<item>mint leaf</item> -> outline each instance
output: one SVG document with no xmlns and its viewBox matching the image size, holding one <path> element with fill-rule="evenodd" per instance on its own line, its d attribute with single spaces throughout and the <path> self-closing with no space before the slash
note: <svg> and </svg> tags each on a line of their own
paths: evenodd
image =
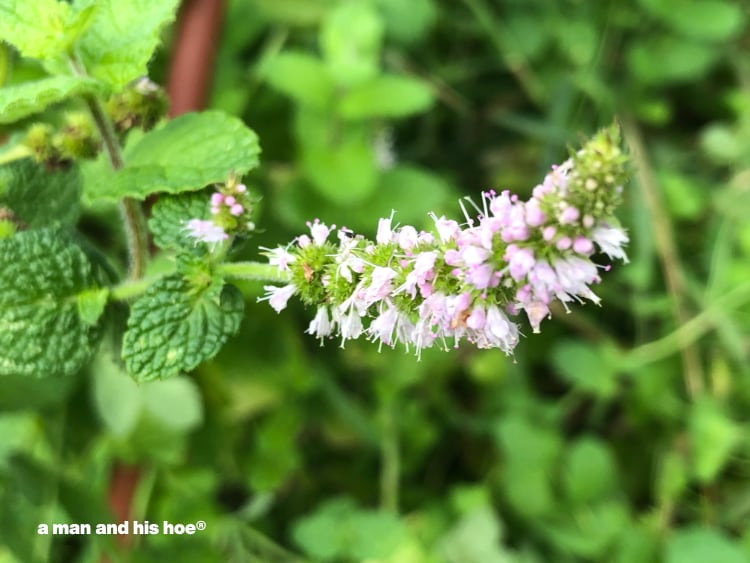
<svg viewBox="0 0 750 563">
<path fill-rule="evenodd" d="M 238 330 L 244 310 L 244 302 L 241 294 L 234 286 L 215 283 L 196 293 L 189 281 L 178 275 L 172 275 L 157 282 L 149 288 L 145 294 L 133 304 L 124 338 L 122 354 L 128 370 L 137 382 L 168 378 L 193 369 L 202 362 L 216 355 L 228 338 Z"/>
<path fill-rule="evenodd" d="M 355 86 L 342 97 L 338 110 L 341 116 L 349 119 L 390 118 L 402 117 L 427 110 L 434 103 L 434 97 L 431 89 L 422 81 L 408 77 L 392 75 L 383 75 L 362 84 Z"/>
<path fill-rule="evenodd" d="M 287 51 L 276 56 L 265 66 L 264 73 L 267 80 L 272 87 L 289 96 L 299 103 L 306 104 L 319 109 L 324 108 L 333 98 L 335 86 L 323 61 L 307 53 L 301 52 Z"/>
<path fill-rule="evenodd" d="M 159 381 L 140 387 L 142 400 L 144 409 L 167 428 L 176 432 L 187 432 L 201 425 L 204 418 L 203 405 L 199 388 L 191 378 L 185 377 L 179 377 L 164 381 Z"/>
<path fill-rule="evenodd" d="M 13 162 L 0 168 L 0 205 L 10 208 L 18 218 L 31 228 L 37 228 L 54 225 L 72 225 L 79 219 L 79 202 L 81 191 L 81 177 L 77 167 L 73 166 L 67 170 L 48 171 L 41 165 L 30 159 L 26 159 Z"/>
<path fill-rule="evenodd" d="M 675 530 L 669 537 L 666 542 L 664 559 L 665 563 L 702 563 L 708 561 L 719 563 L 748 563 L 750 559 L 743 551 L 740 542 L 729 537 L 720 529 L 694 525 L 687 527 L 681 527 Z"/>
<path fill-rule="evenodd" d="M 100 418 L 108 430 L 117 436 L 123 437 L 134 434 L 140 420 L 147 416 L 156 420 L 169 430 L 179 433 L 188 432 L 203 422 L 203 407 L 200 391 L 192 379 L 185 377 L 179 377 L 163 381 L 155 381 L 145 385 L 139 385 L 129 377 L 107 353 L 99 353 L 93 362 L 91 371 L 94 383 L 94 404 Z"/>
<path fill-rule="evenodd" d="M 57 76 L 0 88 L 0 123 L 4 124 L 11 123 L 43 110 L 48 106 L 70 97 L 97 91 L 100 87 L 98 82 L 90 78 L 69 76 Z"/>
<path fill-rule="evenodd" d="M 81 59 L 89 74 L 105 82 L 114 90 L 118 90 L 133 80 L 147 74 L 147 65 L 160 41 L 160 33 L 163 27 L 174 20 L 179 0 L 130 0 L 126 2 L 119 0 L 101 0 L 91 26 L 82 36 L 78 46 Z"/>
<path fill-rule="evenodd" d="M 96 162 L 84 167 L 85 183 L 85 195 L 89 201 L 104 200 L 118 200 L 123 197 L 132 197 L 142 199 L 154 192 L 176 193 L 197 190 L 209 184 L 225 180 L 231 172 L 242 174 L 257 166 L 260 149 L 257 136 L 238 119 L 217 111 L 184 114 L 169 122 L 163 127 L 145 134 L 139 141 L 125 150 L 125 167 L 119 171 L 107 170 Z"/>
<path fill-rule="evenodd" d="M 21 375 L 41 377 L 70 375 L 79 370 L 92 357 L 100 338 L 100 327 L 84 322 L 79 316 L 76 297 L 83 292 L 99 287 L 106 282 L 103 272 L 91 261 L 81 248 L 59 231 L 52 229 L 23 231 L 0 242 L 0 367 L 0 375 Z"/>
<path fill-rule="evenodd" d="M 371 141 L 356 130 L 341 129 L 340 138 L 335 146 L 315 146 L 311 144 L 303 148 L 301 161 L 303 170 L 316 190 L 330 201 L 336 203 L 353 205 L 362 202 L 377 189 L 378 173 Z"/>
<path fill-rule="evenodd" d="M 203 219 L 208 219 L 210 215 L 209 206 L 209 197 L 204 191 L 174 195 L 165 195 L 160 197 L 152 209 L 152 215 L 149 221 L 149 228 L 153 235 L 154 241 L 161 249 L 179 249 L 195 247 L 196 239 L 190 236 L 185 228 L 185 223 L 192 218 Z"/>
<path fill-rule="evenodd" d="M 23 56 L 41 59 L 54 58 L 64 53 L 68 48 L 74 38 L 68 33 L 70 24 L 77 19 L 69 4 L 55 0 L 0 0 L 0 40 L 4 40 L 16 47 Z"/>
</svg>

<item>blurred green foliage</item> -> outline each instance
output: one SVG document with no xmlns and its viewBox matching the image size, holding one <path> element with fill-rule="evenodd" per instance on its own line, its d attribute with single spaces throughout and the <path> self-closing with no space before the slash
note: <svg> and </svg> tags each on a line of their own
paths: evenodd
<svg viewBox="0 0 750 563">
<path fill-rule="evenodd" d="M 263 165 L 249 180 L 263 195 L 257 244 L 268 247 L 293 238 L 315 217 L 373 235 L 377 218 L 396 210 L 396 222 L 427 226 L 429 210 L 459 217 L 457 199 L 490 187 L 511 189 L 524 197 L 578 136 L 619 118 L 636 165 L 621 218 L 631 234 L 630 265 L 607 274 L 598 290 L 605 305 L 558 313 L 542 334 L 524 339 L 511 360 L 496 351 L 425 351 L 420 361 L 400 350 L 378 350 L 366 343 L 323 347 L 303 332 L 312 314 L 299 308 L 282 317 L 252 302 L 262 289 L 249 281 L 242 288 L 248 302 L 240 334 L 215 358 L 184 377 L 137 387 L 105 348 L 91 367 L 74 377 L 41 381 L 4 377 L 0 388 L 0 563 L 118 561 L 472 563 L 610 562 L 627 563 L 750 563 L 750 308 L 750 9 L 747 3 L 719 0 L 230 0 L 219 51 L 210 106 L 237 115 L 260 134 Z M 142 521 L 207 522 L 207 530 L 192 536 L 141 536 L 124 556 L 110 536 L 36 536 L 39 522 L 108 522 L 108 473 L 115 463 L 135 464 L 141 473 L 131 518 Z M 0 45 L 0 75 L 20 80 L 39 71 L 19 64 L 9 71 Z M 93 230 L 107 215 L 84 209 L 83 225 Z"/>
</svg>

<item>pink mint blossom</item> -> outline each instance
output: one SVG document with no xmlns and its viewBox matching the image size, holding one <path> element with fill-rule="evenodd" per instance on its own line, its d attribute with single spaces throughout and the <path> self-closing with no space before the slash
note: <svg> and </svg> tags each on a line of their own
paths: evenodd
<svg viewBox="0 0 750 563">
<path fill-rule="evenodd" d="M 290 298 L 296 291 L 296 287 L 292 284 L 281 287 L 269 285 L 263 287 L 267 294 L 264 296 L 258 298 L 258 302 L 265 301 L 267 300 L 273 309 L 278 313 L 285 309 Z"/>
<path fill-rule="evenodd" d="M 436 229 L 440 238 L 441 242 L 445 243 L 451 240 L 453 240 L 460 231 L 460 226 L 456 221 L 447 219 L 443 216 L 439 218 L 434 214 L 432 214 Z"/>
<path fill-rule="evenodd" d="M 332 225 L 329 229 L 325 224 L 320 222 L 318 218 L 312 223 L 307 222 L 310 229 L 312 238 L 312 242 L 317 246 L 322 246 L 326 241 L 331 231 L 335 229 L 335 225 Z"/>
<path fill-rule="evenodd" d="M 325 306 L 318 307 L 316 315 L 310 323 L 306 333 L 310 334 L 320 339 L 322 345 L 324 338 L 330 335 L 334 329 L 334 325 L 329 318 L 328 308 Z"/>
<path fill-rule="evenodd" d="M 392 238 L 392 234 L 391 226 L 392 216 L 388 218 L 382 218 L 379 220 L 377 232 L 376 239 L 377 244 L 382 244 L 382 245 L 390 243 Z"/>
<path fill-rule="evenodd" d="M 186 222 L 185 227 L 189 235 L 198 241 L 210 244 L 216 244 L 228 239 L 228 235 L 221 227 L 217 225 L 211 220 L 192 219 Z"/>
<path fill-rule="evenodd" d="M 623 245 L 628 243 L 629 239 L 626 233 L 623 229 L 611 226 L 605 223 L 603 223 L 592 231 L 592 237 L 595 244 L 609 257 L 619 259 L 628 264 L 628 259 L 623 249 Z"/>
<path fill-rule="evenodd" d="M 296 256 L 290 253 L 287 248 L 279 247 L 274 249 L 262 248 L 269 261 L 269 264 L 276 266 L 280 272 L 289 272 L 289 264 L 296 260 Z"/>
</svg>

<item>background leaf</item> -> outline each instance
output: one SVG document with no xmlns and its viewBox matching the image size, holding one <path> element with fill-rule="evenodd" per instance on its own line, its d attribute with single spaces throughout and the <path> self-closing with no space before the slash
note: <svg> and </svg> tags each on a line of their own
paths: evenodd
<svg viewBox="0 0 750 563">
<path fill-rule="evenodd" d="M 595 347 L 585 343 L 576 341 L 563 341 L 555 345 L 551 354 L 556 368 L 565 379 L 577 387 L 602 397 L 608 397 L 614 394 L 617 387 L 616 372 L 612 363 L 609 359 L 604 348 L 600 347 Z"/>
<path fill-rule="evenodd" d="M 341 98 L 338 109 L 341 116 L 350 119 L 383 118 L 398 118 L 425 111 L 433 104 L 434 100 L 431 89 L 423 82 L 410 77 L 391 75 L 382 75 L 372 80 L 356 86 L 351 89 Z"/>
<path fill-rule="evenodd" d="M 665 563 L 699 563 L 707 561 L 714 563 L 749 563 L 750 559 L 739 547 L 733 544 L 731 540 L 716 530 L 708 528 L 690 527 L 675 532 L 669 539 L 666 549 Z"/>
<path fill-rule="evenodd" d="M 334 84 L 329 76 L 325 64 L 318 58 L 304 52 L 286 51 L 275 56 L 264 69 L 266 79 L 272 87 L 289 96 L 298 103 L 309 105 L 316 108 L 323 108 L 332 101 L 334 90 Z"/>
</svg>

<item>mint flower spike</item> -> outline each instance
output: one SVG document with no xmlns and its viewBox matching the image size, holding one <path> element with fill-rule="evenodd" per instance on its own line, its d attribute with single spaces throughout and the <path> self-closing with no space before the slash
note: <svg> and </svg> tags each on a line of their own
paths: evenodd
<svg viewBox="0 0 750 563">
<path fill-rule="evenodd" d="M 284 287 L 267 286 L 264 298 L 279 313 L 295 294 L 307 305 L 318 309 L 306 332 L 322 340 L 329 337 L 339 338 L 343 347 L 346 341 L 363 336 L 381 345 L 394 346 L 400 342 L 420 355 L 422 349 L 437 345 L 447 350 L 465 339 L 481 348 L 498 348 L 511 355 L 520 338 L 519 326 L 509 318 L 524 312 L 534 332 L 538 332 L 542 320 L 550 315 L 550 303 L 558 299 L 568 311 L 569 303 L 601 302 L 590 287 L 600 282 L 599 272 L 611 266 L 599 266 L 591 259 L 597 250 L 611 258 L 628 262 L 624 248 L 629 238 L 613 216 L 627 178 L 627 157 L 619 147 L 619 130 L 614 126 L 601 132 L 560 166 L 555 166 L 533 190 L 531 198 L 524 202 L 508 191 L 482 193 L 476 216 L 471 217 L 463 206 L 466 222 L 462 223 L 431 213 L 435 232 L 419 231 L 410 225 L 393 226 L 394 215 L 379 220 L 375 242 L 342 227 L 338 231 L 338 243 L 328 240 L 334 229 L 317 219 L 308 225 L 311 235 L 302 234 L 289 245 L 267 252 L 269 261 L 290 277 L 290 283 Z"/>
</svg>

